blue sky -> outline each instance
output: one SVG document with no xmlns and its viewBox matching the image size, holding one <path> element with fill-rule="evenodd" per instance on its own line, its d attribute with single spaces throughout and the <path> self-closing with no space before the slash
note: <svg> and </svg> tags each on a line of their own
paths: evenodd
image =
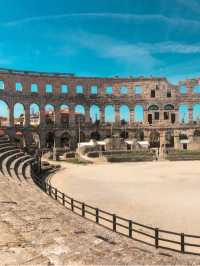
<svg viewBox="0 0 200 266">
<path fill-rule="evenodd" d="M 166 76 L 174 83 L 181 79 L 200 76 L 200 0 L 108 0 L 39 0 L 30 1 L 26 0 L 0 0 L 1 11 L 0 22 L 0 32 L 1 36 L 0 47 L 0 67 L 46 71 L 53 71 L 68 72 L 86 76 L 110 76 L 115 75 L 126 76 L 130 75 L 137 76 L 145 75 Z"/>
</svg>

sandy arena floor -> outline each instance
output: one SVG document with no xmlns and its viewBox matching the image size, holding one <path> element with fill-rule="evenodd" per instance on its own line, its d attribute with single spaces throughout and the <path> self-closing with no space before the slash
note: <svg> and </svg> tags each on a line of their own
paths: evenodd
<svg viewBox="0 0 200 266">
<path fill-rule="evenodd" d="M 86 202 L 91 205 L 107 210 L 127 218 L 133 218 L 137 221 L 146 224 L 156 226 L 160 228 L 180 232 L 191 233 L 200 235 L 200 161 L 176 162 L 164 162 L 131 163 L 109 164 L 87 165 L 76 165 L 65 163 L 61 164 L 66 168 L 56 174 L 51 180 L 52 185 L 76 199 Z"/>
</svg>

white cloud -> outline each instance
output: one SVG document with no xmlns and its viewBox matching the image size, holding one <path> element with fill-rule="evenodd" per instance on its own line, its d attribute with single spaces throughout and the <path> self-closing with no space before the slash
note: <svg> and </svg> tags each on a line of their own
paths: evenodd
<svg viewBox="0 0 200 266">
<path fill-rule="evenodd" d="M 200 21 L 198 20 L 191 20 L 178 17 L 170 17 L 160 14 L 135 14 L 115 13 L 66 13 L 62 14 L 55 14 L 44 16 L 37 16 L 33 17 L 21 18 L 16 20 L 12 20 L 2 23 L 1 26 L 10 27 L 20 26 L 26 24 L 36 22 L 59 20 L 76 18 L 95 19 L 95 20 L 99 18 L 116 20 L 127 21 L 132 21 L 136 23 L 146 23 L 150 22 L 165 23 L 170 26 L 176 27 L 178 26 L 182 28 L 187 28 L 200 29 Z M 187 3 L 186 1 L 182 0 L 178 0 L 176 1 Z"/>
</svg>

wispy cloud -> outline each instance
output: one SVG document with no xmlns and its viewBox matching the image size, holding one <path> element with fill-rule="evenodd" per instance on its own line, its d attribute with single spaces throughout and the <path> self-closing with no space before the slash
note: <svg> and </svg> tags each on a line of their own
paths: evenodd
<svg viewBox="0 0 200 266">
<path fill-rule="evenodd" d="M 66 13 L 62 14 L 55 14 L 44 16 L 39 16 L 23 18 L 8 21 L 1 24 L 2 26 L 7 27 L 21 26 L 22 25 L 35 22 L 56 21 L 66 19 L 80 18 L 91 19 L 108 19 L 126 21 L 132 21 L 136 23 L 145 23 L 150 22 L 165 23 L 172 26 L 176 27 L 177 26 L 191 28 L 196 28 L 200 29 L 200 21 L 198 20 L 194 20 L 186 19 L 178 17 L 170 17 L 160 14 L 136 14 L 116 13 Z M 185 2 L 187 1 L 181 0 L 176 0 L 179 1 Z"/>
</svg>

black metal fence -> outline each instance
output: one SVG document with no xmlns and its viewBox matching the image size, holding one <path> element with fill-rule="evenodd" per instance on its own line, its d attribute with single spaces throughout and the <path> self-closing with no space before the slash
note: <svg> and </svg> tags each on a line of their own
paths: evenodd
<svg viewBox="0 0 200 266">
<path fill-rule="evenodd" d="M 46 182 L 38 178 L 34 178 L 35 183 L 46 193 L 51 197 L 57 201 L 68 209 L 79 215 L 107 228 L 114 232 L 118 233 L 142 243 L 152 246 L 156 248 L 160 248 L 183 253 L 188 254 L 196 255 L 200 255 L 200 236 L 181 233 L 163 230 L 139 223 L 132 220 L 126 219 L 115 214 L 96 208 L 85 203 L 74 199 L 66 195 L 57 189 Z"/>
</svg>

